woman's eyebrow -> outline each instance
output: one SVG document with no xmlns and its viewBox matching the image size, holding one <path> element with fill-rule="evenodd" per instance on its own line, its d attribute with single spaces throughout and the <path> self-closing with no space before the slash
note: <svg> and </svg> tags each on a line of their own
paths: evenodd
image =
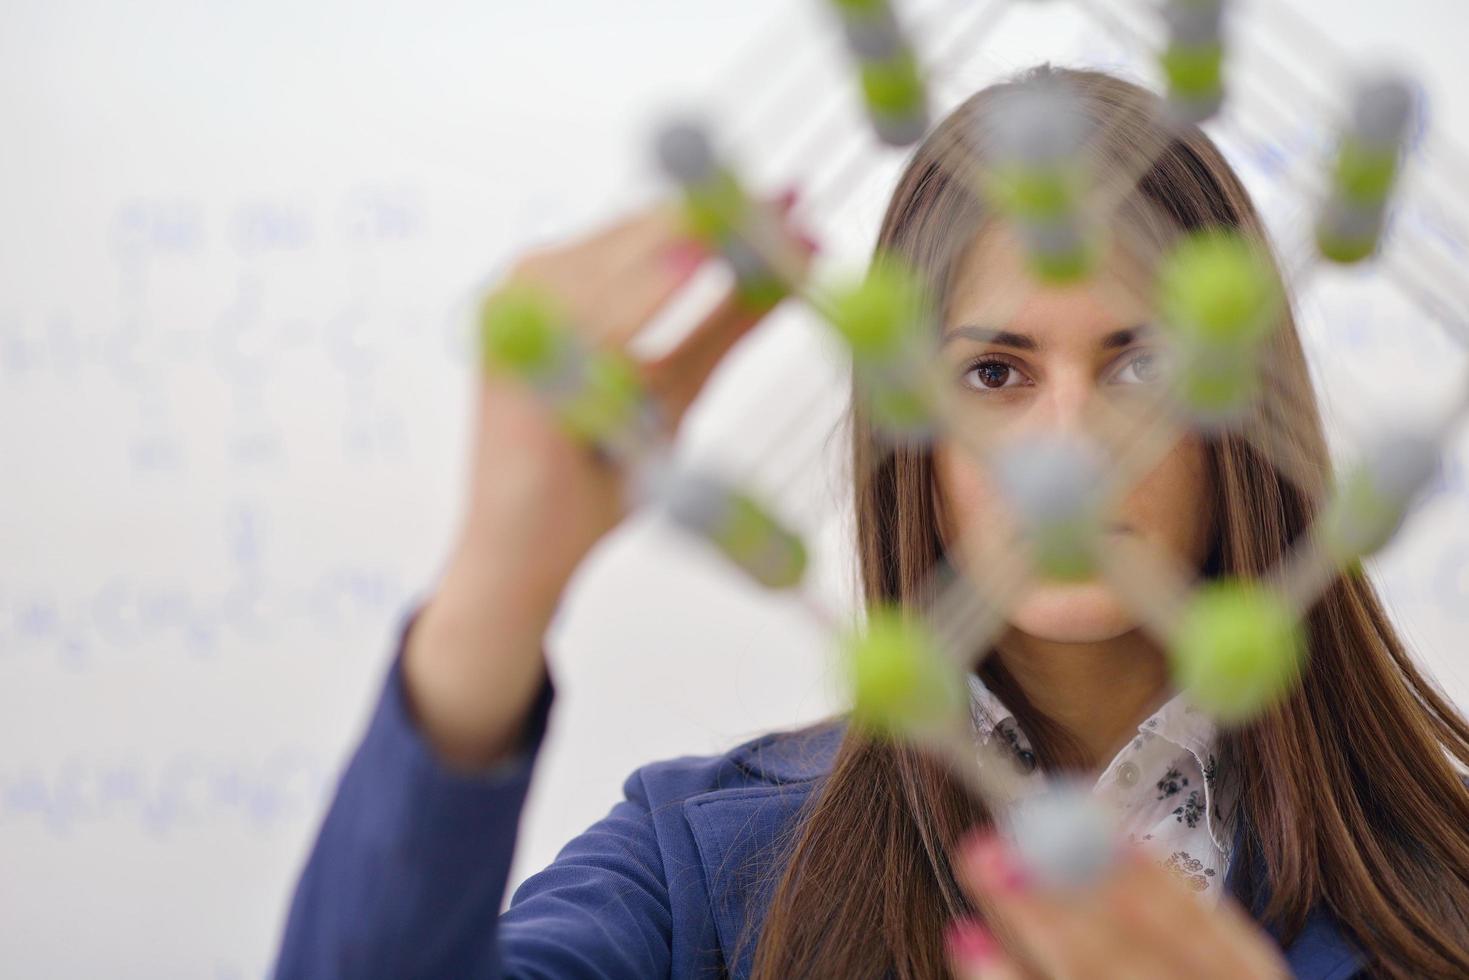
<svg viewBox="0 0 1469 980">
<path fill-rule="evenodd" d="M 980 342 L 1029 351 L 1038 351 L 1044 348 L 1031 335 L 1000 329 L 986 328 L 970 325 L 964 325 L 947 332 L 942 339 L 943 346 L 958 338 L 967 338 Z M 1100 342 L 1101 349 L 1108 350 L 1127 346 L 1140 336 L 1146 336 L 1151 330 L 1145 325 L 1137 325 L 1109 333 Z"/>
<path fill-rule="evenodd" d="M 1125 347 L 1132 343 L 1135 339 L 1149 336 L 1152 332 L 1151 327 L 1145 324 L 1140 324 L 1132 327 L 1113 332 L 1104 337 L 1100 345 L 1102 349 L 1109 349 Z"/>
<path fill-rule="evenodd" d="M 1031 336 L 1010 331 L 965 325 L 948 332 L 942 339 L 943 345 L 962 337 L 972 339 L 982 343 L 988 343 L 1030 351 L 1040 350 L 1040 345 Z"/>
</svg>

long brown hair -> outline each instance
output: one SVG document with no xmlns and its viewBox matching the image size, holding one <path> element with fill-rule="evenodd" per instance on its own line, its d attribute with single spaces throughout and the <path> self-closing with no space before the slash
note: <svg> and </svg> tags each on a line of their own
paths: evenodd
<svg viewBox="0 0 1469 980">
<path fill-rule="evenodd" d="M 1219 765 L 1240 775 L 1239 847 L 1231 859 L 1260 872 L 1241 876 L 1242 896 L 1287 945 L 1321 902 L 1386 977 L 1469 977 L 1469 796 L 1449 757 L 1469 767 L 1469 725 L 1411 661 L 1364 575 L 1337 576 L 1305 618 L 1310 660 L 1294 693 L 1260 718 L 1220 733 Z M 949 919 L 974 912 L 955 879 L 948 859 L 962 833 L 990 818 L 936 763 L 917 751 L 847 729 L 830 770 L 808 800 L 770 873 L 775 879 L 754 955 L 754 977 L 946 977 L 941 935 Z M 1068 86 L 1099 135 L 1102 168 L 1133 180 L 1118 220 L 1135 222 L 1160 215 L 1180 231 L 1225 226 L 1265 244 L 1265 231 L 1249 196 L 1213 142 L 1195 127 L 1171 131 L 1159 122 L 1161 107 L 1155 94 L 1105 73 L 1041 67 L 1013 81 L 991 86 L 968 99 L 921 144 L 899 181 L 878 235 L 878 252 L 898 254 L 927 276 L 938 297 L 945 295 L 958 256 L 984 220 L 969 184 L 953 178 L 956 154 L 971 168 L 985 158 L 985 127 L 997 102 L 1042 77 Z M 851 420 L 858 557 L 866 600 L 919 604 L 942 556 L 931 455 L 924 447 L 885 448 L 855 397 Z M 1315 514 L 1318 496 L 1301 478 L 1287 479 L 1249 440 L 1227 432 L 1206 439 L 1216 505 L 1215 536 L 1202 575 L 1257 576 L 1277 563 Z M 1261 417 L 1289 435 L 1288 450 L 1325 484 L 1330 475 L 1327 447 L 1296 327 L 1288 314 L 1267 353 L 1273 380 L 1262 392 Z M 1047 770 L 1072 765 L 1064 730 L 1038 713 L 995 657 L 987 657 L 980 675 L 1016 714 Z"/>
</svg>

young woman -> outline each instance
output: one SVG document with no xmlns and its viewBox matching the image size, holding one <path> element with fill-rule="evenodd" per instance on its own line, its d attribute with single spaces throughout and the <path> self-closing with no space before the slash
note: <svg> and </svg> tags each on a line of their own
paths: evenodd
<svg viewBox="0 0 1469 980">
<path fill-rule="evenodd" d="M 408 620 L 376 714 L 345 775 L 296 892 L 278 966 L 281 976 L 810 977 L 1469 977 L 1469 794 L 1455 766 L 1469 766 L 1469 725 L 1414 667 L 1364 576 L 1338 576 L 1304 618 L 1310 656 L 1294 691 L 1248 724 L 1217 730 L 1171 696 L 1164 653 L 1103 581 L 1029 586 L 972 679 L 977 739 L 1003 739 L 1036 787 L 1051 773 L 1079 770 L 1121 806 L 1134 849 L 1086 893 L 1058 892 L 1032 883 L 987 828 L 992 818 L 930 756 L 868 737 L 841 719 L 748 742 L 721 756 L 653 762 L 628 777 L 624 799 L 521 887 L 498 920 L 519 814 L 553 697 L 540 642 L 566 580 L 594 542 L 617 522 L 618 476 L 562 436 L 531 394 L 506 379 L 485 377 L 470 505 L 456 551 L 431 599 Z M 1122 401 L 1155 381 L 1163 353 L 1141 302 L 1150 249 L 1123 247 L 1221 227 L 1264 242 L 1262 224 L 1237 178 L 1206 135 L 1162 129 L 1155 95 L 1104 74 L 1044 68 L 972 96 L 925 140 L 898 182 L 877 245 L 921 270 L 940 301 L 943 357 L 961 418 L 1020 436 L 1077 426 L 1098 397 Z M 1032 285 L 1008 229 L 983 214 L 962 174 L 990 159 L 995 106 L 1041 80 L 1068 85 L 1090 125 L 1103 181 L 1123 182 L 1112 250 L 1095 278 L 1065 290 Z M 1266 572 L 1310 522 L 1318 502 L 1244 437 L 1225 433 L 1182 436 L 1125 498 L 1108 540 L 1151 548 L 1201 578 Z M 944 438 L 927 448 L 886 449 L 858 403 L 852 417 L 857 543 L 866 599 L 919 605 L 939 563 L 976 567 L 956 542 L 980 540 L 1006 520 L 981 472 Z M 703 256 L 680 240 L 669 208 L 658 208 L 580 242 L 527 256 L 510 278 L 552 288 L 600 343 L 623 344 L 687 278 Z M 1285 441 L 1304 473 L 1329 464 L 1300 343 L 1288 314 L 1269 342 L 1255 427 Z M 730 298 L 676 350 L 645 367 L 646 381 L 676 422 L 724 352 L 759 319 Z"/>
</svg>

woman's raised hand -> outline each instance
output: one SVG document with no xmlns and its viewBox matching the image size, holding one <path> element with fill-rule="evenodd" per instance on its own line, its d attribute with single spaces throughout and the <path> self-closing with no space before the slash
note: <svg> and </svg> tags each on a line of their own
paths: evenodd
<svg viewBox="0 0 1469 980">
<path fill-rule="evenodd" d="M 951 924 L 947 939 L 950 968 L 959 980 L 1017 980 L 1042 977 L 1046 980 L 1188 978 L 1192 980 L 1281 980 L 1291 975 L 1274 942 L 1230 899 L 1209 907 L 1172 873 L 1160 866 L 1135 845 L 1127 847 L 1109 875 L 1090 887 L 1069 890 L 1041 888 L 1023 872 L 1008 845 L 991 833 L 971 838 L 956 862 L 956 875 L 994 929 L 967 920 Z"/>
<path fill-rule="evenodd" d="M 442 578 L 408 636 L 403 668 L 409 700 L 421 728 L 443 758 L 469 767 L 489 764 L 509 753 L 539 684 L 543 663 L 542 639 L 564 587 L 580 561 L 621 516 L 624 479 L 617 470 L 564 432 L 533 390 L 513 377 L 481 372 L 468 503 L 455 547 Z M 695 273 L 707 256 L 681 229 L 678 207 L 664 202 L 577 241 L 528 253 L 514 266 L 504 285 L 530 286 L 553 297 L 587 344 L 620 350 Z M 673 429 L 725 353 L 768 312 L 748 306 L 731 290 L 676 347 L 654 360 L 638 363 L 643 384 Z M 770 206 L 784 216 L 795 198 L 787 193 Z"/>
</svg>

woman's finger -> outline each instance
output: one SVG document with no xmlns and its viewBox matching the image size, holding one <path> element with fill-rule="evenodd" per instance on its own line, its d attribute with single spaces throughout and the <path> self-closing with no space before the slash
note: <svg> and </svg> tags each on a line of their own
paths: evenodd
<svg viewBox="0 0 1469 980">
<path fill-rule="evenodd" d="M 711 256 L 703 245 L 683 233 L 671 222 L 647 248 L 634 255 L 612 252 L 600 262 L 614 276 L 596 291 L 596 307 L 586 313 L 587 328 L 598 345 L 625 347 L 642 329 L 694 276 Z"/>
<path fill-rule="evenodd" d="M 672 297 L 683 287 L 712 255 L 707 247 L 687 233 L 682 213 L 674 201 L 664 201 L 577 245 L 575 257 L 562 270 L 572 274 L 559 291 L 577 296 L 581 301 L 574 314 L 597 344 L 617 348 L 626 346 Z M 783 221 L 797 197 L 793 191 L 759 203 L 776 221 Z"/>
<path fill-rule="evenodd" d="M 1251 921 L 1239 914 L 1227 898 L 1212 909 L 1172 874 L 1136 847 L 1129 847 L 1122 857 L 1123 867 L 1108 886 L 1109 905 L 1120 927 L 1144 942 L 1164 952 L 1170 961 L 1193 976 L 1204 978 L 1261 977 L 1276 976 L 1270 970 L 1270 944 Z"/>
<path fill-rule="evenodd" d="M 763 314 L 749 309 L 732 296 L 728 296 L 713 309 L 678 346 L 645 365 L 644 372 L 649 388 L 656 394 L 672 428 L 676 427 L 714 369 L 730 348 L 763 318 Z"/>
<path fill-rule="evenodd" d="M 1077 975 L 1159 977 L 1182 975 L 1204 978 L 1272 978 L 1287 975 L 1273 944 L 1255 924 L 1227 902 L 1219 909 L 1208 909 L 1182 883 L 1137 848 L 1127 848 L 1110 874 L 1094 887 L 1061 893 L 1035 888 L 1016 863 L 1006 844 L 990 833 L 970 842 L 964 863 L 966 883 L 1003 924 L 1048 971 L 1062 977 Z"/>
<path fill-rule="evenodd" d="M 1084 915 L 1071 914 L 1059 904 L 1040 895 L 1029 875 L 1010 854 L 1007 845 L 990 830 L 967 839 L 960 852 L 958 878 L 1002 934 L 1008 938 L 1017 957 L 1034 964 L 1044 976 L 1058 980 L 1069 980 L 1090 965 L 1090 976 L 1108 976 L 1109 955 L 1104 937 Z"/>
<path fill-rule="evenodd" d="M 638 257 L 657 250 L 668 238 L 684 238 L 682 210 L 676 199 L 667 198 L 625 217 L 583 241 L 580 246 L 599 252 L 610 251 L 630 257 Z M 798 198 L 796 188 L 788 188 L 764 201 L 782 220 L 788 215 Z"/>
<path fill-rule="evenodd" d="M 525 255 L 511 274 L 514 279 L 529 283 L 554 294 L 576 328 L 599 347 L 622 348 L 653 315 L 694 275 L 708 255 L 699 244 L 683 234 L 677 210 L 665 200 L 587 238 Z"/>
<path fill-rule="evenodd" d="M 1126 978 L 1130 980 L 1170 980 L 1181 974 L 1158 949 L 1117 928 L 1107 914 L 1105 899 L 1092 889 L 1063 893 L 1028 888 L 997 901 L 998 915 L 1018 944 L 1017 950 L 1052 980 L 1081 980 L 1085 978 Z"/>
<path fill-rule="evenodd" d="M 622 219 L 590 236 L 524 253 L 509 274 L 512 281 L 528 284 L 556 297 L 559 306 L 581 333 L 601 347 L 621 347 L 698 269 L 708 254 L 683 232 L 679 213 L 672 202 L 664 201 Z"/>
<path fill-rule="evenodd" d="M 645 365 L 645 373 L 650 385 L 658 394 L 665 411 L 675 427 L 712 373 L 730 349 L 767 315 L 769 309 L 752 307 L 731 290 L 711 312 L 674 349 Z M 816 250 L 815 242 L 797 238 L 797 260 L 804 265 Z"/>
<path fill-rule="evenodd" d="M 1180 975 L 1179 965 L 1169 957 L 1168 951 L 1147 940 L 1114 914 L 1116 896 L 1134 886 L 1123 873 L 1111 875 L 1099 886 L 1050 890 L 1039 886 L 1023 871 L 1008 845 L 992 832 L 971 843 L 968 877 L 971 885 L 1004 928 L 1015 936 L 1026 957 L 1033 959 L 1046 975 L 1061 980 L 1084 977 L 1126 977 L 1132 980 L 1162 980 Z"/>
<path fill-rule="evenodd" d="M 951 972 L 959 980 L 1025 980 L 1026 975 L 982 924 L 972 919 L 959 919 L 951 923 L 945 933 L 946 954 Z"/>
</svg>

